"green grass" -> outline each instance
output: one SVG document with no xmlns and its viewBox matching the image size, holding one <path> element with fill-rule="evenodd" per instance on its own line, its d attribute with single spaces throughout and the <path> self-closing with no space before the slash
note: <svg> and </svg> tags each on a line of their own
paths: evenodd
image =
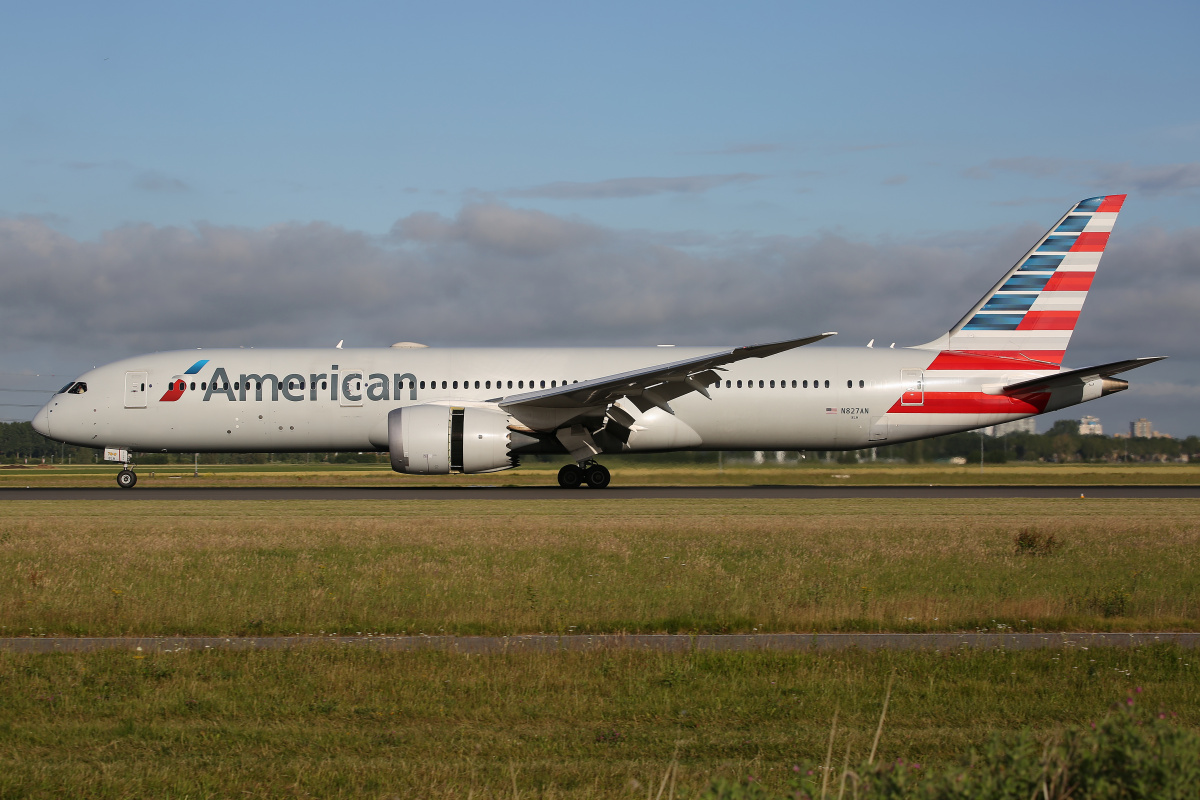
<svg viewBox="0 0 1200 800">
<path fill-rule="evenodd" d="M 782 654 L 740 653 L 673 655 L 618 650 L 605 652 L 466 656 L 438 652 L 386 653 L 357 648 L 151 654 L 0 655 L 0 797 L 506 797 L 546 797 L 640 798 L 655 790 L 670 760 L 679 761 L 677 797 L 694 797 L 712 778 L 757 778 L 768 786 L 780 787 L 796 762 L 823 761 L 834 710 L 839 720 L 834 752 L 861 761 L 870 749 L 887 682 L 896 675 L 880 750 L 882 760 L 904 759 L 932 766 L 947 764 L 997 731 L 1030 729 L 1041 737 L 1100 718 L 1139 686 L 1141 704 L 1174 712 L 1183 726 L 1200 725 L 1200 689 L 1193 652 L 1158 645 L 1150 648 L 1012 652 Z"/>
<path fill-rule="evenodd" d="M 958 466 L 947 463 L 916 464 L 839 464 L 811 459 L 782 465 L 729 459 L 721 469 L 717 464 L 675 462 L 633 457 L 606 457 L 603 462 L 612 470 L 614 486 L 653 485 L 1034 485 L 1189 485 L 1200 483 L 1200 464 L 1056 464 L 1028 462 L 986 465 L 982 471 L 977 464 Z M 551 461 L 530 460 L 516 470 L 480 475 L 414 476 L 394 473 L 387 464 L 324 464 L 200 465 L 200 477 L 194 477 L 191 464 L 138 466 L 139 489 L 188 486 L 382 486 L 556 485 L 556 473 L 565 458 Z M 91 486 L 114 487 L 119 464 L 0 467 L 0 487 L 47 486 Z"/>
<path fill-rule="evenodd" d="M 1200 501 L 951 500 L 537 501 L 315 501 L 145 502 L 118 499 L 85 502 L 7 501 L 0 525 L 0 635 L 427 633 L 859 631 L 1026 630 L 1197 630 L 1200 621 Z M 1021 535 L 1055 539 L 1045 553 L 1018 545 Z"/>
</svg>

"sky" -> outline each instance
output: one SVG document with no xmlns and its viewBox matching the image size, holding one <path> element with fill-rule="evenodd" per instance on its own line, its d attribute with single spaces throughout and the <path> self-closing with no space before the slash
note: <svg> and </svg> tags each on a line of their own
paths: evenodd
<svg viewBox="0 0 1200 800">
<path fill-rule="evenodd" d="M 1194 40 L 1200 6 L 1192 4 L 696 3 L 53 3 L 7 5 L 0 35 L 0 419 L 29 419 L 50 391 L 91 366 L 141 352 L 209 346 L 370 346 L 408 340 L 438 345 L 746 344 L 837 329 L 839 344 L 922 343 L 949 329 L 1074 201 L 1100 193 L 1129 195 L 1067 355 L 1071 367 L 1155 354 L 1170 359 L 1130 374 L 1131 390 L 1054 416 L 1093 414 L 1113 433 L 1140 416 L 1175 436 L 1200 433 L 1196 311 L 1200 306 L 1200 71 Z"/>
</svg>

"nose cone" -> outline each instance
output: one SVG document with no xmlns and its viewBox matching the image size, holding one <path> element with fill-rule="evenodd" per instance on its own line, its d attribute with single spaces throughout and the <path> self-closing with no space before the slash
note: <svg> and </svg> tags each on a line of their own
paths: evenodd
<svg viewBox="0 0 1200 800">
<path fill-rule="evenodd" d="M 49 438 L 51 435 L 49 421 L 49 405 L 47 404 L 37 412 L 32 421 L 32 427 L 38 433 Z"/>
</svg>

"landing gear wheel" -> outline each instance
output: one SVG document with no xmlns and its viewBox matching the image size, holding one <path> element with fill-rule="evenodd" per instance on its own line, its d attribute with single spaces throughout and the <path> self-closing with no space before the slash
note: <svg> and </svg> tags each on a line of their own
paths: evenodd
<svg viewBox="0 0 1200 800">
<path fill-rule="evenodd" d="M 118 485 L 120 488 L 127 489 L 134 487 L 137 481 L 137 476 L 132 470 L 124 469 L 118 473 L 117 480 Z"/>
<path fill-rule="evenodd" d="M 579 488 L 583 483 L 585 476 L 584 470 L 575 464 L 569 464 L 562 467 L 558 474 L 558 480 L 560 487 L 570 489 Z"/>
<path fill-rule="evenodd" d="M 585 481 L 588 487 L 594 489 L 601 489 L 605 488 L 609 485 L 611 478 L 609 470 L 602 465 L 598 464 L 591 464 L 584 472 Z"/>
</svg>

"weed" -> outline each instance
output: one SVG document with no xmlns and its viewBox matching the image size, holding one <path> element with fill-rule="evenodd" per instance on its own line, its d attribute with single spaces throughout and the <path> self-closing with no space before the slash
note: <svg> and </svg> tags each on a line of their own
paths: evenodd
<svg viewBox="0 0 1200 800">
<path fill-rule="evenodd" d="M 1046 556 L 1051 555 L 1058 551 L 1063 545 L 1062 541 L 1052 532 L 1048 533 L 1037 529 L 1029 528 L 1022 528 L 1014 537 L 1015 551 L 1017 555 Z"/>
</svg>

